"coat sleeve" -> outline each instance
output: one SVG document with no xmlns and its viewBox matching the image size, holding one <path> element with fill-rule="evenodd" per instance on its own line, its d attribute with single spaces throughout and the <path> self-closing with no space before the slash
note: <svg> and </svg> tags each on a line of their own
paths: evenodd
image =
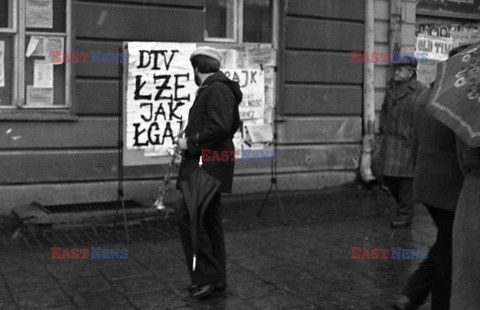
<svg viewBox="0 0 480 310">
<path fill-rule="evenodd" d="M 387 114 L 388 116 L 388 107 L 389 93 L 388 88 L 387 90 L 384 97 L 380 113 L 379 122 L 379 130 L 381 134 L 382 134 L 386 133 L 387 119 L 388 119 Z"/>
<path fill-rule="evenodd" d="M 200 133 L 198 132 L 187 138 L 187 146 L 190 153 L 195 154 L 200 154 L 201 149 L 209 148 L 219 142 L 231 135 L 234 114 L 234 110 L 236 107 L 236 103 L 232 92 L 228 86 L 220 82 L 216 82 L 209 86 L 207 98 L 207 122 Z"/>
</svg>

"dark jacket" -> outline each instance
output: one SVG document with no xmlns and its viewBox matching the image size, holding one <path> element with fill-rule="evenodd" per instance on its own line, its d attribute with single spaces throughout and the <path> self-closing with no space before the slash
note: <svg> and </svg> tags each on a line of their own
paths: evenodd
<svg viewBox="0 0 480 310">
<path fill-rule="evenodd" d="M 413 136 L 414 104 L 417 97 L 425 88 L 414 76 L 410 81 L 400 84 L 390 80 L 387 84 L 387 88 L 380 116 L 380 129 L 383 134 L 383 138 L 381 150 L 381 170 L 383 175 L 395 177 L 413 177 L 413 172 L 412 149 L 411 145 Z"/>
<path fill-rule="evenodd" d="M 463 179 L 456 155 L 456 138 L 454 132 L 432 116 L 427 113 L 425 109 L 431 95 L 432 89 L 426 89 L 419 97 L 416 103 L 414 127 L 414 135 L 413 156 L 415 161 L 414 176 L 414 199 L 428 205 L 442 209 L 451 211 L 455 210 L 461 190 Z"/>
<path fill-rule="evenodd" d="M 242 95 L 238 83 L 230 80 L 221 72 L 216 72 L 205 80 L 203 84 L 199 87 L 196 98 L 189 112 L 188 124 L 185 130 L 185 134 L 188 148 L 184 153 L 177 182 L 177 189 L 181 181 L 185 180 L 198 165 L 202 149 L 207 149 L 214 153 L 220 154 L 224 151 L 227 151 L 229 155 L 227 161 L 203 161 L 203 167 L 205 171 L 223 183 L 219 189 L 223 192 L 231 193 L 234 169 L 234 161 L 232 160 L 234 148 L 232 140 L 233 136 L 240 126 L 240 122 L 238 106 L 242 99 Z"/>
</svg>

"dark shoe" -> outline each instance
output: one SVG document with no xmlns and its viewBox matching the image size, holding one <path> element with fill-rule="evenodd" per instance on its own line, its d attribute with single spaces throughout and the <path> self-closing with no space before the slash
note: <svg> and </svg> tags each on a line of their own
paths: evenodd
<svg viewBox="0 0 480 310">
<path fill-rule="evenodd" d="M 418 309 L 418 305 L 415 304 L 409 297 L 405 296 L 402 296 L 394 302 L 392 304 L 393 309 L 398 310 L 416 310 Z"/>
<path fill-rule="evenodd" d="M 187 288 L 190 293 L 191 293 L 197 289 L 198 287 L 198 285 L 192 284 L 190 284 Z"/>
<path fill-rule="evenodd" d="M 410 219 L 400 219 L 396 218 L 398 219 L 393 220 L 391 224 L 392 228 L 403 228 L 411 226 L 412 222 L 412 220 Z"/>
<path fill-rule="evenodd" d="M 227 283 L 226 285 L 226 280 L 222 279 L 223 280 L 220 280 L 215 283 L 215 287 L 214 291 L 217 292 L 224 292 L 226 289 Z M 191 283 L 187 288 L 190 293 L 194 292 L 199 286 L 195 284 Z"/>
<path fill-rule="evenodd" d="M 198 299 L 202 299 L 206 297 L 212 297 L 212 295 L 215 290 L 215 284 L 207 284 L 205 285 L 197 286 L 196 288 L 191 291 L 190 296 L 193 298 Z"/>
</svg>

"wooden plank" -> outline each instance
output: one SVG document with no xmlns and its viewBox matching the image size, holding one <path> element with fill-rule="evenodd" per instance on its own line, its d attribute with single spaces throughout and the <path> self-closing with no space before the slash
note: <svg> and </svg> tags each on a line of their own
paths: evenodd
<svg viewBox="0 0 480 310">
<path fill-rule="evenodd" d="M 363 21 L 365 17 L 365 1 L 363 0 L 305 0 L 301 1 L 295 0 L 289 0 L 287 4 L 287 15 L 296 15 L 316 17 L 335 18 L 359 21 Z"/>
<path fill-rule="evenodd" d="M 278 129 L 279 135 L 279 142 L 283 144 L 320 143 L 360 142 L 362 138 L 362 122 L 361 117 L 314 117 L 310 118 L 300 117 L 289 117 L 283 122 L 279 123 Z"/>
<path fill-rule="evenodd" d="M 314 52 L 287 51 L 285 56 L 285 82 L 307 82 L 340 83 L 344 84 L 348 83 L 355 84 L 361 84 L 363 79 L 363 72 L 362 70 L 363 64 L 359 63 L 352 63 L 352 57 L 350 53 Z"/>
<path fill-rule="evenodd" d="M 92 2 L 99 3 L 97 2 L 112 3 L 129 3 L 137 5 L 154 5 L 158 6 L 171 5 L 181 7 L 189 7 L 194 8 L 201 9 L 205 6 L 204 1 L 194 0 L 100 0 L 102 1 L 94 0 L 83 0 L 83 2 Z"/>
<path fill-rule="evenodd" d="M 118 81 L 101 80 L 80 80 L 76 79 L 76 100 L 75 111 L 77 115 L 118 115 L 119 99 L 119 95 L 118 91 L 119 83 Z"/>
<path fill-rule="evenodd" d="M 117 53 L 121 52 L 121 42 L 109 42 L 76 40 L 75 45 L 74 52 L 83 53 L 89 53 L 88 63 L 80 63 L 74 64 L 76 76 L 89 77 L 101 77 L 120 78 L 120 66 L 124 64 L 114 63 L 98 63 L 96 57 L 93 63 L 94 58 L 91 54 L 99 52 L 104 53 Z"/>
<path fill-rule="evenodd" d="M 58 151 L 16 151 L 12 152 L 6 151 L 0 152 L 0 168 L 2 172 L 0 176 L 0 184 L 17 184 L 51 182 L 105 181 L 118 179 L 118 152 L 114 150 L 60 150 Z M 358 168 L 358 161 L 360 149 L 360 145 L 321 145 L 279 149 L 278 158 L 279 172 L 307 171 L 320 170 L 341 170 Z M 147 166 L 124 167 L 124 179 L 162 179 L 167 169 L 167 165 L 151 165 Z M 239 175 L 250 174 L 269 173 L 271 161 L 268 157 L 261 161 L 256 161 L 241 159 L 237 160 L 235 172 Z M 174 169 L 174 176 L 178 170 Z"/>
<path fill-rule="evenodd" d="M 0 122 L 0 132 L 5 133 L 9 133 L 0 135 L 0 149 L 21 149 L 26 148 L 33 149 L 64 148 L 93 147 L 104 148 L 117 146 L 118 134 L 118 118 L 114 117 L 84 117 L 75 122 Z"/>
<path fill-rule="evenodd" d="M 278 172 L 293 172 L 308 171 L 331 170 L 339 170 L 354 169 L 358 168 L 358 161 L 360 156 L 361 146 L 357 144 L 350 144 L 340 145 L 337 144 L 333 145 L 322 145 L 300 146 L 291 147 L 289 146 L 280 146 L 278 149 Z M 240 175 L 267 173 L 270 171 L 271 159 L 267 159 L 260 161 L 256 161 L 240 159 L 235 163 L 235 174 Z"/>
<path fill-rule="evenodd" d="M 287 18 L 286 33 L 286 48 L 302 48 L 328 50 L 349 51 L 355 50 L 362 51 L 364 43 L 364 29 L 362 25 L 346 22 L 317 20 L 293 18 Z"/>
<path fill-rule="evenodd" d="M 360 86 L 318 85 L 286 85 L 284 88 L 285 94 L 282 115 L 312 115 L 345 114 L 349 115 L 362 113 L 362 90 Z"/>
<path fill-rule="evenodd" d="M 113 40 L 123 40 L 127 41 L 131 40 L 190 42 L 203 41 L 204 21 L 204 14 L 202 10 L 194 10 L 164 7 L 129 5 L 119 5 L 76 2 L 75 9 L 77 14 L 76 33 L 77 37 L 82 38 L 95 38 L 99 39 L 103 38 Z"/>
</svg>

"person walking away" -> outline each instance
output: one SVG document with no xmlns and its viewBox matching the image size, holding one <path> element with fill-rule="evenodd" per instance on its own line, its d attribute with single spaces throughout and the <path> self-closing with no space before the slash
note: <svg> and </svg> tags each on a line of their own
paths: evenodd
<svg viewBox="0 0 480 310">
<path fill-rule="evenodd" d="M 242 95 L 238 83 L 231 81 L 219 70 L 223 55 L 218 50 L 208 47 L 200 47 L 191 54 L 190 60 L 194 71 L 195 82 L 199 86 L 196 98 L 189 112 L 188 124 L 185 130 L 185 138 L 178 139 L 178 147 L 184 151 L 177 182 L 177 189 L 180 189 L 181 182 L 187 179 L 198 167 L 203 148 L 219 154 L 226 150 L 230 157 L 234 157 L 234 147 L 232 139 L 240 124 L 238 106 L 242 99 Z M 191 225 L 188 207 L 183 196 L 179 207 L 177 222 L 191 282 L 188 287 L 191 297 L 199 299 L 208 296 L 217 291 L 225 291 L 227 283 L 225 245 L 221 214 L 221 192 L 230 193 L 232 189 L 234 166 L 234 159 L 229 157 L 227 161 L 203 161 L 203 169 L 222 184 L 209 203 L 199 225 L 198 249 L 196 253 L 196 262 L 192 265 L 192 248 Z"/>
<path fill-rule="evenodd" d="M 411 225 L 414 213 L 413 206 L 413 169 L 412 148 L 414 109 L 414 104 L 416 99 L 422 91 L 426 89 L 417 79 L 416 70 L 418 61 L 415 57 L 409 56 L 404 56 L 400 61 L 394 64 L 394 77 L 387 82 L 387 89 L 380 115 L 380 131 L 383 135 L 381 150 L 381 158 L 380 171 L 382 175 L 383 181 L 390 191 L 397 203 L 398 207 L 395 217 L 391 224 L 393 228 L 407 227 Z"/>
<path fill-rule="evenodd" d="M 456 137 L 454 132 L 427 112 L 426 107 L 432 93 L 432 87 L 421 93 L 415 104 L 414 122 L 413 157 L 414 166 L 413 189 L 413 199 L 426 207 L 430 214 L 437 229 L 436 242 L 431 246 L 427 257 L 409 279 L 403 290 L 403 295 L 393 305 L 396 310 L 414 309 L 423 304 L 431 291 L 431 310 L 438 310 L 449 309 L 451 288 L 452 260 L 452 230 L 456 207 L 460 193 L 463 179 L 457 159 L 456 150 Z M 463 50 L 466 46 L 460 46 L 450 51 L 449 58 Z"/>
</svg>

